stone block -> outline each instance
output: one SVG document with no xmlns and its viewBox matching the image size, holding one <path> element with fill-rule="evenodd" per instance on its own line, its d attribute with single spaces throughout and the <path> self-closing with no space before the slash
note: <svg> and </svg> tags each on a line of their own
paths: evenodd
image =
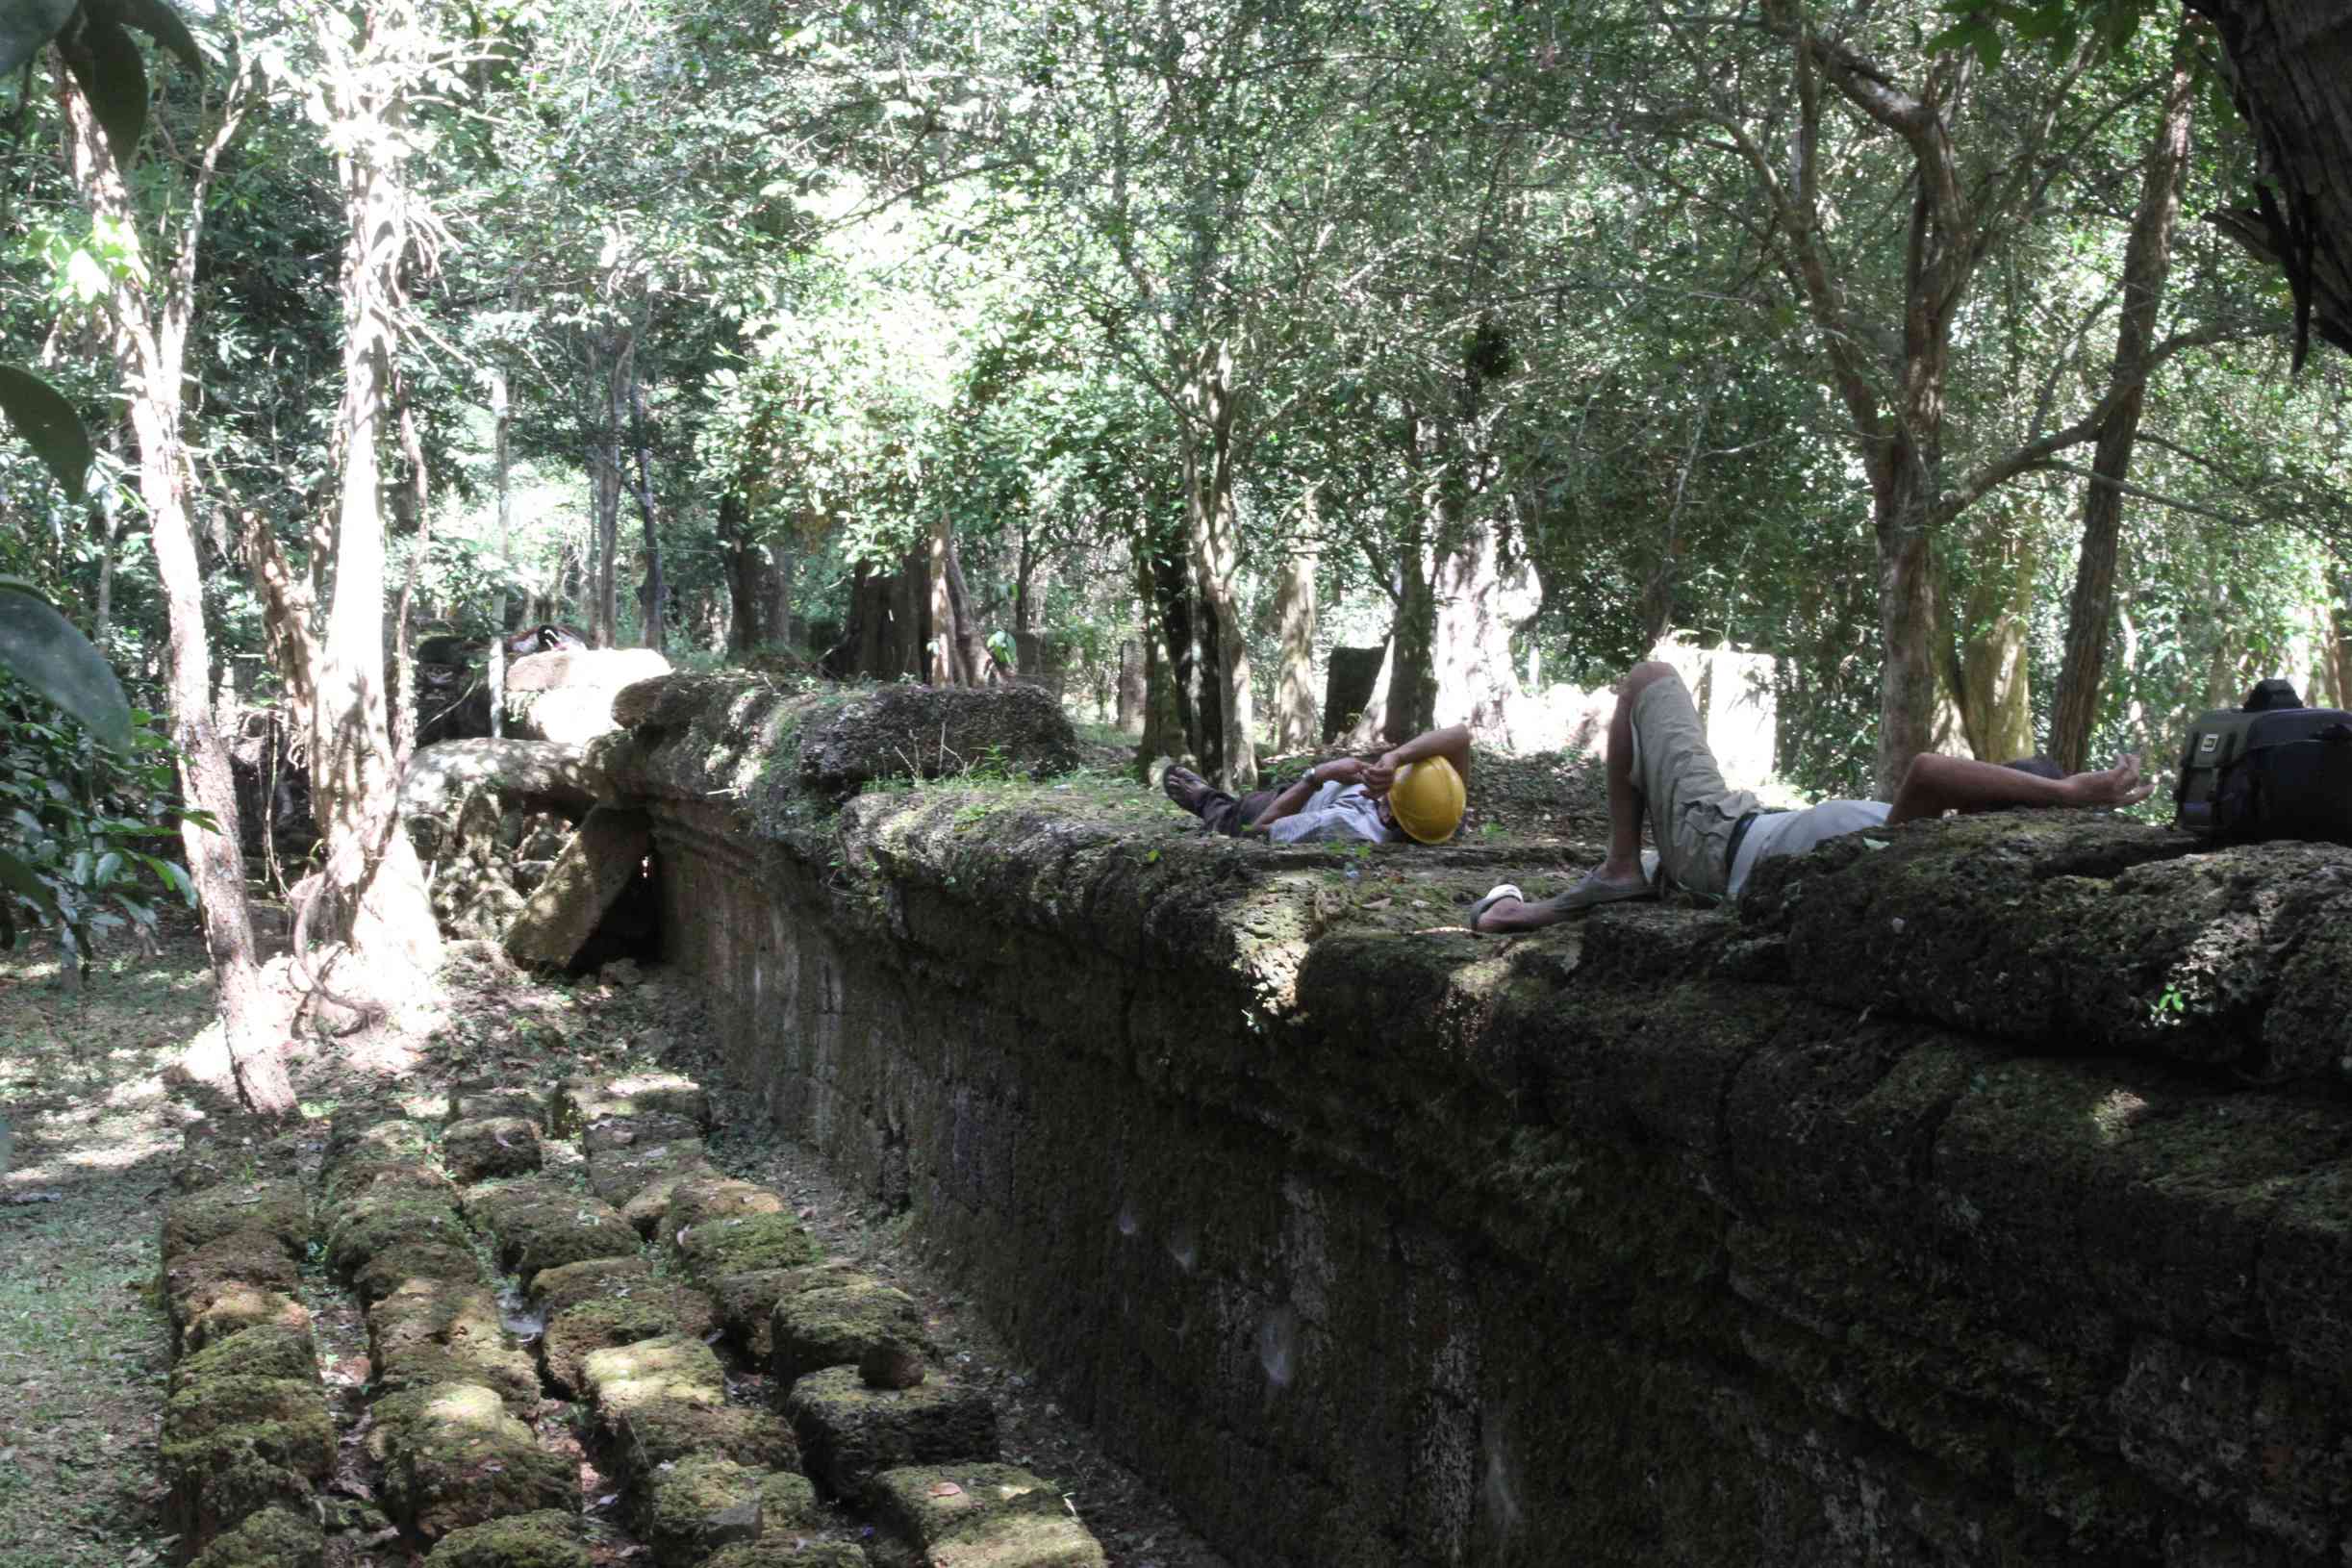
<svg viewBox="0 0 2352 1568">
<path fill-rule="evenodd" d="M 428 1242 L 453 1247 L 468 1246 L 471 1237 L 455 1204 L 439 1191 L 401 1188 L 374 1190 L 341 1204 L 327 1232 L 326 1258 L 338 1275 L 349 1279 L 381 1253 Z"/>
<path fill-rule="evenodd" d="M 923 1341 L 924 1337 L 921 1308 L 907 1293 L 866 1277 L 848 1276 L 830 1285 L 799 1291 L 777 1300 L 772 1315 L 770 1368 L 781 1385 L 790 1385 L 811 1373 L 837 1366 L 856 1366 L 877 1345 Z"/>
<path fill-rule="evenodd" d="M 697 1279 L 712 1279 L 742 1273 L 807 1265 L 816 1259 L 819 1247 L 806 1228 L 788 1213 L 746 1213 L 718 1218 L 670 1233 L 666 1239 L 686 1270 Z"/>
<path fill-rule="evenodd" d="M 829 1522 L 809 1479 L 797 1474 L 760 1471 L 722 1457 L 700 1456 L 684 1459 L 653 1477 L 641 1511 L 641 1530 L 662 1568 L 688 1568 L 726 1545 L 781 1535 L 813 1533 Z"/>
<path fill-rule="evenodd" d="M 588 1259 L 542 1271 L 533 1281 L 531 1294 L 541 1315 L 549 1320 L 573 1306 L 619 1292 L 648 1288 L 655 1284 L 652 1261 L 641 1254 Z"/>
<path fill-rule="evenodd" d="M 524 1413 L 536 1406 L 543 1393 L 531 1356 L 505 1331 L 503 1314 L 493 1292 L 476 1282 L 411 1280 L 368 1308 L 367 1326 L 374 1380 L 383 1391 L 404 1391 L 444 1382 L 476 1383 L 495 1389 L 509 1408 Z"/>
<path fill-rule="evenodd" d="M 443 1138 L 442 1158 L 453 1179 L 468 1184 L 482 1179 L 526 1175 L 542 1169 L 543 1157 L 539 1129 L 534 1122 L 514 1116 L 493 1116 L 451 1123 Z"/>
<path fill-rule="evenodd" d="M 696 1082 L 674 1074 L 645 1073 L 608 1078 L 581 1075 L 563 1081 L 551 1096 L 550 1108 L 558 1130 L 578 1131 L 588 1124 L 612 1119 L 625 1119 L 659 1114 L 679 1117 L 695 1123 L 694 1133 L 705 1130 L 713 1124 L 708 1093 Z"/>
<path fill-rule="evenodd" d="M 384 1464 L 383 1496 L 387 1508 L 402 1526 L 426 1541 L 436 1541 L 454 1530 L 505 1516 L 548 1509 L 576 1512 L 581 1503 L 576 1460 L 538 1445 L 529 1428 L 507 1412 L 498 1392 L 478 1384 L 450 1383 L 394 1394 L 375 1402 L 367 1448 Z"/>
<path fill-rule="evenodd" d="M 788 1295 L 839 1283 L 851 1267 L 846 1259 L 838 1259 L 801 1267 L 756 1270 L 718 1277 L 709 1285 L 726 1341 L 748 1355 L 755 1365 L 767 1366 L 772 1347 L 771 1328 L 774 1305 Z"/>
<path fill-rule="evenodd" d="M 170 1370 L 169 1391 L 175 1394 L 202 1382 L 225 1376 L 257 1377 L 297 1381 L 317 1379 L 316 1340 L 309 1329 L 266 1323 L 181 1357 Z"/>
<path fill-rule="evenodd" d="M 426 1568 L 603 1568 L 625 1559 L 635 1550 L 608 1526 L 577 1514 L 555 1510 L 543 1510 L 513 1515 L 449 1531 L 423 1559 Z"/>
<path fill-rule="evenodd" d="M 843 1541 L 802 1539 L 798 1537 L 768 1538 L 728 1546 L 703 1561 L 699 1568 L 870 1568 L 868 1555 L 857 1545 Z"/>
<path fill-rule="evenodd" d="M 162 1278 L 164 1297 L 175 1324 L 184 1331 L 190 1321 L 227 1292 L 260 1290 L 291 1293 L 299 1284 L 296 1265 L 277 1238 L 265 1230 L 236 1231 L 190 1250 L 166 1262 Z"/>
<path fill-rule="evenodd" d="M 449 1096 L 447 1119 L 450 1124 L 492 1118 L 516 1117 L 530 1122 L 535 1128 L 545 1128 L 548 1120 L 547 1096 L 542 1091 L 513 1086 L 495 1079 L 459 1085 Z"/>
<path fill-rule="evenodd" d="M 675 1245 L 680 1232 L 709 1221 L 740 1215 L 787 1213 L 789 1205 L 779 1195 L 752 1183 L 721 1176 L 676 1184 L 660 1221 L 659 1233 L 666 1245 Z"/>
<path fill-rule="evenodd" d="M 644 1153 L 626 1155 L 625 1171 L 616 1171 L 614 1156 L 591 1167 L 591 1185 L 600 1196 L 618 1203 L 625 1221 L 651 1240 L 680 1185 L 720 1178 L 721 1175 L 704 1157 L 702 1141 L 697 1138 L 654 1148 Z M 624 1197 L 612 1197 L 615 1190 L 623 1190 Z"/>
<path fill-rule="evenodd" d="M 413 1284 L 471 1283 L 482 1278 L 483 1267 L 470 1246 L 459 1240 L 406 1243 L 378 1253 L 353 1275 L 351 1283 L 365 1304 L 371 1304 Z"/>
<path fill-rule="evenodd" d="M 584 1392 L 584 1362 L 596 1352 L 670 1335 L 700 1341 L 716 1325 L 710 1299 L 697 1290 L 646 1280 L 592 1300 L 579 1302 L 549 1317 L 540 1346 L 548 1377 L 560 1391 L 569 1394 Z"/>
<path fill-rule="evenodd" d="M 560 967 L 571 962 L 628 886 L 641 875 L 650 846 L 649 824 L 643 811 L 599 805 L 591 811 L 548 875 L 506 931 L 505 949 L 518 963 Z"/>
<path fill-rule="evenodd" d="M 190 1568 L 324 1568 L 326 1536 L 310 1511 L 290 1506 L 265 1507 L 219 1536 L 191 1563 Z"/>
<path fill-rule="evenodd" d="M 1073 1515 L 1058 1488 L 1017 1467 L 999 1463 L 906 1467 L 880 1473 L 869 1484 L 865 1498 L 895 1541 L 873 1554 L 877 1563 L 914 1568 L 948 1568 L 985 1563 L 991 1568 L 1102 1568 L 1106 1560 L 1100 1545 Z"/>
<path fill-rule="evenodd" d="M 695 1456 L 720 1456 L 758 1471 L 789 1471 L 798 1468 L 799 1454 L 792 1429 L 771 1411 L 739 1405 L 714 1404 L 688 1398 L 654 1397 L 633 1404 L 607 1431 L 621 1469 L 641 1485 L 663 1469 Z"/>
<path fill-rule="evenodd" d="M 165 1205 L 161 1251 L 166 1261 L 240 1231 L 257 1231 L 273 1237 L 291 1258 L 298 1260 L 307 1252 L 311 1231 L 309 1205 L 300 1181 L 291 1177 L 259 1182 L 220 1184 L 171 1198 Z"/>
<path fill-rule="evenodd" d="M 543 1178 L 522 1178 L 513 1182 L 473 1188 L 465 1199 L 468 1216 L 493 1239 L 500 1267 L 518 1276 L 527 1287 L 539 1271 L 594 1258 L 630 1255 L 640 1251 L 640 1237 L 610 1205 L 589 1194 Z"/>
<path fill-rule="evenodd" d="M 865 1387 L 853 1367 L 840 1367 L 803 1377 L 789 1391 L 784 1407 L 805 1458 L 805 1471 L 833 1496 L 856 1498 L 874 1476 L 886 1470 L 952 1461 L 992 1462 L 999 1456 L 996 1410 L 984 1394 L 942 1378 L 900 1392 Z"/>
<path fill-rule="evenodd" d="M 225 1372 L 182 1387 L 165 1401 L 159 1448 L 160 1464 L 176 1525 L 192 1545 L 201 1548 L 215 1535 L 273 1504 L 307 1508 L 313 1488 L 333 1473 L 336 1434 L 316 1378 L 290 1378 Z"/>
</svg>

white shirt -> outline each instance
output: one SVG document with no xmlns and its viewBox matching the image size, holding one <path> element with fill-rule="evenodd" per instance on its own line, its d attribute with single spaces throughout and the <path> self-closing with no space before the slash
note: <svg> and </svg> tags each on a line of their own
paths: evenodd
<svg viewBox="0 0 2352 1568">
<path fill-rule="evenodd" d="M 1333 780 L 1318 787 L 1298 812 L 1268 824 L 1269 839 L 1276 844 L 1340 841 L 1391 842 L 1397 835 L 1380 817 L 1378 804 L 1360 784 L 1345 784 Z"/>
<path fill-rule="evenodd" d="M 1801 853 L 1833 837 L 1884 825 L 1892 808 L 1889 803 L 1843 798 L 1827 800 L 1805 810 L 1758 816 L 1750 825 L 1729 873 L 1726 901 L 1736 903 L 1753 870 L 1766 856 Z"/>
</svg>

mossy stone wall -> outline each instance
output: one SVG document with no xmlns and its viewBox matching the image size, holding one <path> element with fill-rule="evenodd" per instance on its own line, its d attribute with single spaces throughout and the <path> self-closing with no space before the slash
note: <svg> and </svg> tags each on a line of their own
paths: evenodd
<svg viewBox="0 0 2352 1568">
<path fill-rule="evenodd" d="M 2208 854 L 2150 828 L 2045 815 L 1914 827 L 1787 868 L 1740 915 L 1621 906 L 1530 942 L 1332 924 L 1332 857 L 1137 833 L 1022 794 L 867 794 L 833 814 L 755 814 L 710 793 L 663 792 L 659 758 L 637 759 L 656 828 L 669 955 L 710 984 L 729 1047 L 783 1128 L 816 1143 L 880 1205 L 906 1205 L 1042 1378 L 1241 1563 L 2341 1564 L 2352 1560 L 2352 1125 L 2302 954 L 2336 941 L 2332 878 L 2352 873 L 2346 851 Z M 2110 956 L 2107 969 L 2070 968 L 2069 931 Z M 755 758 L 699 757 L 708 773 L 760 776 Z M 1445 856 L 1403 850 L 1412 876 L 1442 876 Z"/>
</svg>

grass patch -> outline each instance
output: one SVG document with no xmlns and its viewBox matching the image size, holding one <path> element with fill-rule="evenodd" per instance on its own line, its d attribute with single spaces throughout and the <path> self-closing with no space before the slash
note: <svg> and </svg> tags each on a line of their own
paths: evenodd
<svg viewBox="0 0 2352 1568">
<path fill-rule="evenodd" d="M 209 969 L 192 930 L 167 934 L 162 957 L 102 960 L 86 987 L 71 985 L 45 951 L 0 957 L 0 1116 L 9 1123 L 12 1150 L 0 1181 L 0 1568 L 135 1568 L 164 1559 L 171 1539 L 157 1511 L 156 1436 L 169 1361 L 167 1323 L 153 1294 L 156 1236 L 179 1126 L 160 1073 L 212 1018 Z"/>
</svg>

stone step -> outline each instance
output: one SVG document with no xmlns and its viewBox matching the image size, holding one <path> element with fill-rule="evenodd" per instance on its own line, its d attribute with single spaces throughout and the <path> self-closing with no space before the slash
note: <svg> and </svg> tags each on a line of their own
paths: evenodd
<svg viewBox="0 0 2352 1568">
<path fill-rule="evenodd" d="M 581 1500 L 577 1466 L 571 1459 L 540 1447 L 529 1428 L 507 1412 L 498 1391 L 481 1384 L 447 1383 L 387 1396 L 374 1403 L 367 1450 L 384 1467 L 382 1496 L 389 1512 L 404 1528 L 429 1543 L 465 1527 L 548 1508 L 577 1512 Z"/>
<path fill-rule="evenodd" d="M 466 1215 L 493 1244 L 499 1267 L 518 1276 L 526 1287 L 541 1270 L 595 1258 L 633 1255 L 642 1240 L 610 1204 L 560 1182 L 543 1177 L 523 1177 L 468 1188 L 464 1201 Z"/>
<path fill-rule="evenodd" d="M 983 1563 L 989 1568 L 1103 1568 L 1106 1559 L 1100 1544 L 1071 1511 L 1058 1489 L 1024 1470 L 1002 1464 L 951 1464 L 902 1468 L 879 1473 L 870 1483 L 865 1496 L 887 1538 L 869 1550 L 875 1568 L 956 1568 Z"/>
<path fill-rule="evenodd" d="M 807 1474 L 833 1497 L 856 1499 L 878 1473 L 913 1465 L 951 1462 L 992 1462 L 999 1457 L 998 1416 L 986 1394 L 939 1378 L 903 1390 L 869 1387 L 853 1367 L 837 1367 L 804 1376 L 791 1386 L 783 1406 L 799 1445 Z"/>
</svg>

